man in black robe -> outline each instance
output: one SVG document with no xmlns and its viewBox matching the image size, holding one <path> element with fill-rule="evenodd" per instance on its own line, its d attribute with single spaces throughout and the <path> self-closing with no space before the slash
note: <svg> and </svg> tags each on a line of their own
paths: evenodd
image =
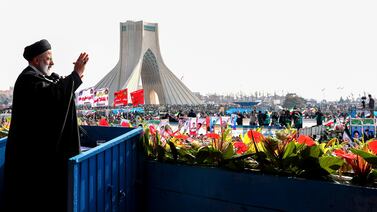
<svg viewBox="0 0 377 212">
<path fill-rule="evenodd" d="M 25 48 L 23 56 L 30 63 L 22 72 L 17 79 L 14 87 L 11 122 L 6 149 L 5 172 L 6 207 L 7 211 L 22 211 L 26 208 L 30 211 L 66 211 L 67 199 L 67 181 L 68 159 L 80 153 L 80 145 L 74 98 L 74 93 L 81 83 L 85 65 L 89 58 L 87 53 L 81 53 L 74 65 L 74 71 L 64 79 L 56 74 L 51 72 L 50 68 L 54 65 L 52 58 L 51 46 L 47 40 L 41 40 Z"/>
</svg>

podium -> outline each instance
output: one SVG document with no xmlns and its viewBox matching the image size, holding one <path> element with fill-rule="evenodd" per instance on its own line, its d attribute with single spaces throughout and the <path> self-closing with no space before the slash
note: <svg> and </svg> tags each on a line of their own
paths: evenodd
<svg viewBox="0 0 377 212">
<path fill-rule="evenodd" d="M 92 126 L 83 126 L 79 128 L 83 152 L 69 159 L 68 164 L 68 211 L 137 211 L 136 198 L 136 178 L 140 176 L 138 173 L 141 166 L 137 164 L 141 162 L 138 145 L 143 129 L 139 128 L 108 127 Z M 0 139 L 0 209 L 4 202 L 4 168 L 5 152 L 7 137 Z"/>
</svg>

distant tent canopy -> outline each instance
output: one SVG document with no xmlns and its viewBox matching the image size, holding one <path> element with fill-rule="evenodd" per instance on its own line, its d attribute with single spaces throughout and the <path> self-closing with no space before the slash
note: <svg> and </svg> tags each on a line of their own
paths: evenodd
<svg viewBox="0 0 377 212">
<path fill-rule="evenodd" d="M 232 103 L 237 104 L 241 106 L 242 107 L 252 107 L 260 103 L 261 102 L 234 102 Z"/>
<path fill-rule="evenodd" d="M 251 113 L 251 109 L 249 108 L 229 108 L 226 112 L 226 114 L 230 114 L 243 113 Z"/>
<path fill-rule="evenodd" d="M 115 109 L 112 109 L 112 113 L 115 114 L 122 113 L 120 112 L 133 113 L 144 113 L 144 108 L 140 107 L 136 107 L 134 108 Z"/>
</svg>

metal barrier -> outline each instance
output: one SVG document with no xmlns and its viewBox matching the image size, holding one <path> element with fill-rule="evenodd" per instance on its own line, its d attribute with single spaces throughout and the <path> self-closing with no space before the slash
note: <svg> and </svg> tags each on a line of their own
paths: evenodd
<svg viewBox="0 0 377 212">
<path fill-rule="evenodd" d="M 4 170 L 5 155 L 5 151 L 7 139 L 7 137 L 0 139 L 0 209 L 2 205 L 4 205 Z"/>
<path fill-rule="evenodd" d="M 137 144 L 143 128 L 138 128 L 119 136 L 96 147 L 74 157 L 69 160 L 68 189 L 68 211 L 136 211 L 136 180 L 139 166 L 138 165 Z M 114 136 L 114 130 L 120 130 L 126 128 L 96 127 L 85 127 L 92 140 L 102 140 Z"/>
<path fill-rule="evenodd" d="M 325 130 L 325 126 L 321 125 L 322 126 L 317 126 L 305 128 L 301 128 L 299 131 L 300 136 L 301 135 L 305 135 L 313 137 L 314 135 L 319 136 L 323 135 Z"/>
<path fill-rule="evenodd" d="M 70 158 L 69 162 L 68 185 L 68 211 L 138 211 L 137 199 L 142 199 L 136 197 L 141 189 L 136 189 L 137 179 L 141 177 L 142 161 L 143 156 L 137 148 L 139 139 L 143 129 L 139 128 L 135 129 L 131 128 L 87 126 L 83 126 L 82 142 L 95 147 L 88 150 L 74 157 Z M 7 138 L 2 138 L 0 141 L 0 209 L 4 204 L 4 172 L 5 150 Z"/>
<path fill-rule="evenodd" d="M 345 185 L 328 182 L 303 179 L 290 177 L 276 176 L 253 172 L 255 173 L 236 172 L 218 168 L 162 163 L 154 161 L 147 161 L 146 164 L 145 182 L 146 186 L 147 200 L 145 211 L 174 211 L 185 212 L 193 211 L 197 212 L 220 211 L 334 211 L 377 211 L 377 206 L 376 202 L 377 194 L 377 189 L 364 187 Z"/>
</svg>

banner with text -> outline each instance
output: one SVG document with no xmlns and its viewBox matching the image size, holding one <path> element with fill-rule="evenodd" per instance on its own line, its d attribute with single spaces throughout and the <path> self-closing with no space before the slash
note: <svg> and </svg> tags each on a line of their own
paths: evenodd
<svg viewBox="0 0 377 212">
<path fill-rule="evenodd" d="M 144 104 L 144 91 L 145 90 L 141 89 L 130 93 L 133 106 L 136 106 L 140 104 Z"/>
<path fill-rule="evenodd" d="M 109 89 L 107 88 L 102 88 L 94 91 L 93 107 L 109 106 L 108 105 L 108 99 Z"/>
<path fill-rule="evenodd" d="M 91 87 L 80 91 L 77 97 L 77 105 L 88 105 L 92 106 L 93 104 L 93 98 L 94 92 L 94 88 Z"/>
<path fill-rule="evenodd" d="M 113 104 L 115 107 L 118 106 L 124 106 L 128 104 L 128 89 L 126 89 L 128 88 L 124 89 L 114 92 L 114 100 Z"/>
</svg>

